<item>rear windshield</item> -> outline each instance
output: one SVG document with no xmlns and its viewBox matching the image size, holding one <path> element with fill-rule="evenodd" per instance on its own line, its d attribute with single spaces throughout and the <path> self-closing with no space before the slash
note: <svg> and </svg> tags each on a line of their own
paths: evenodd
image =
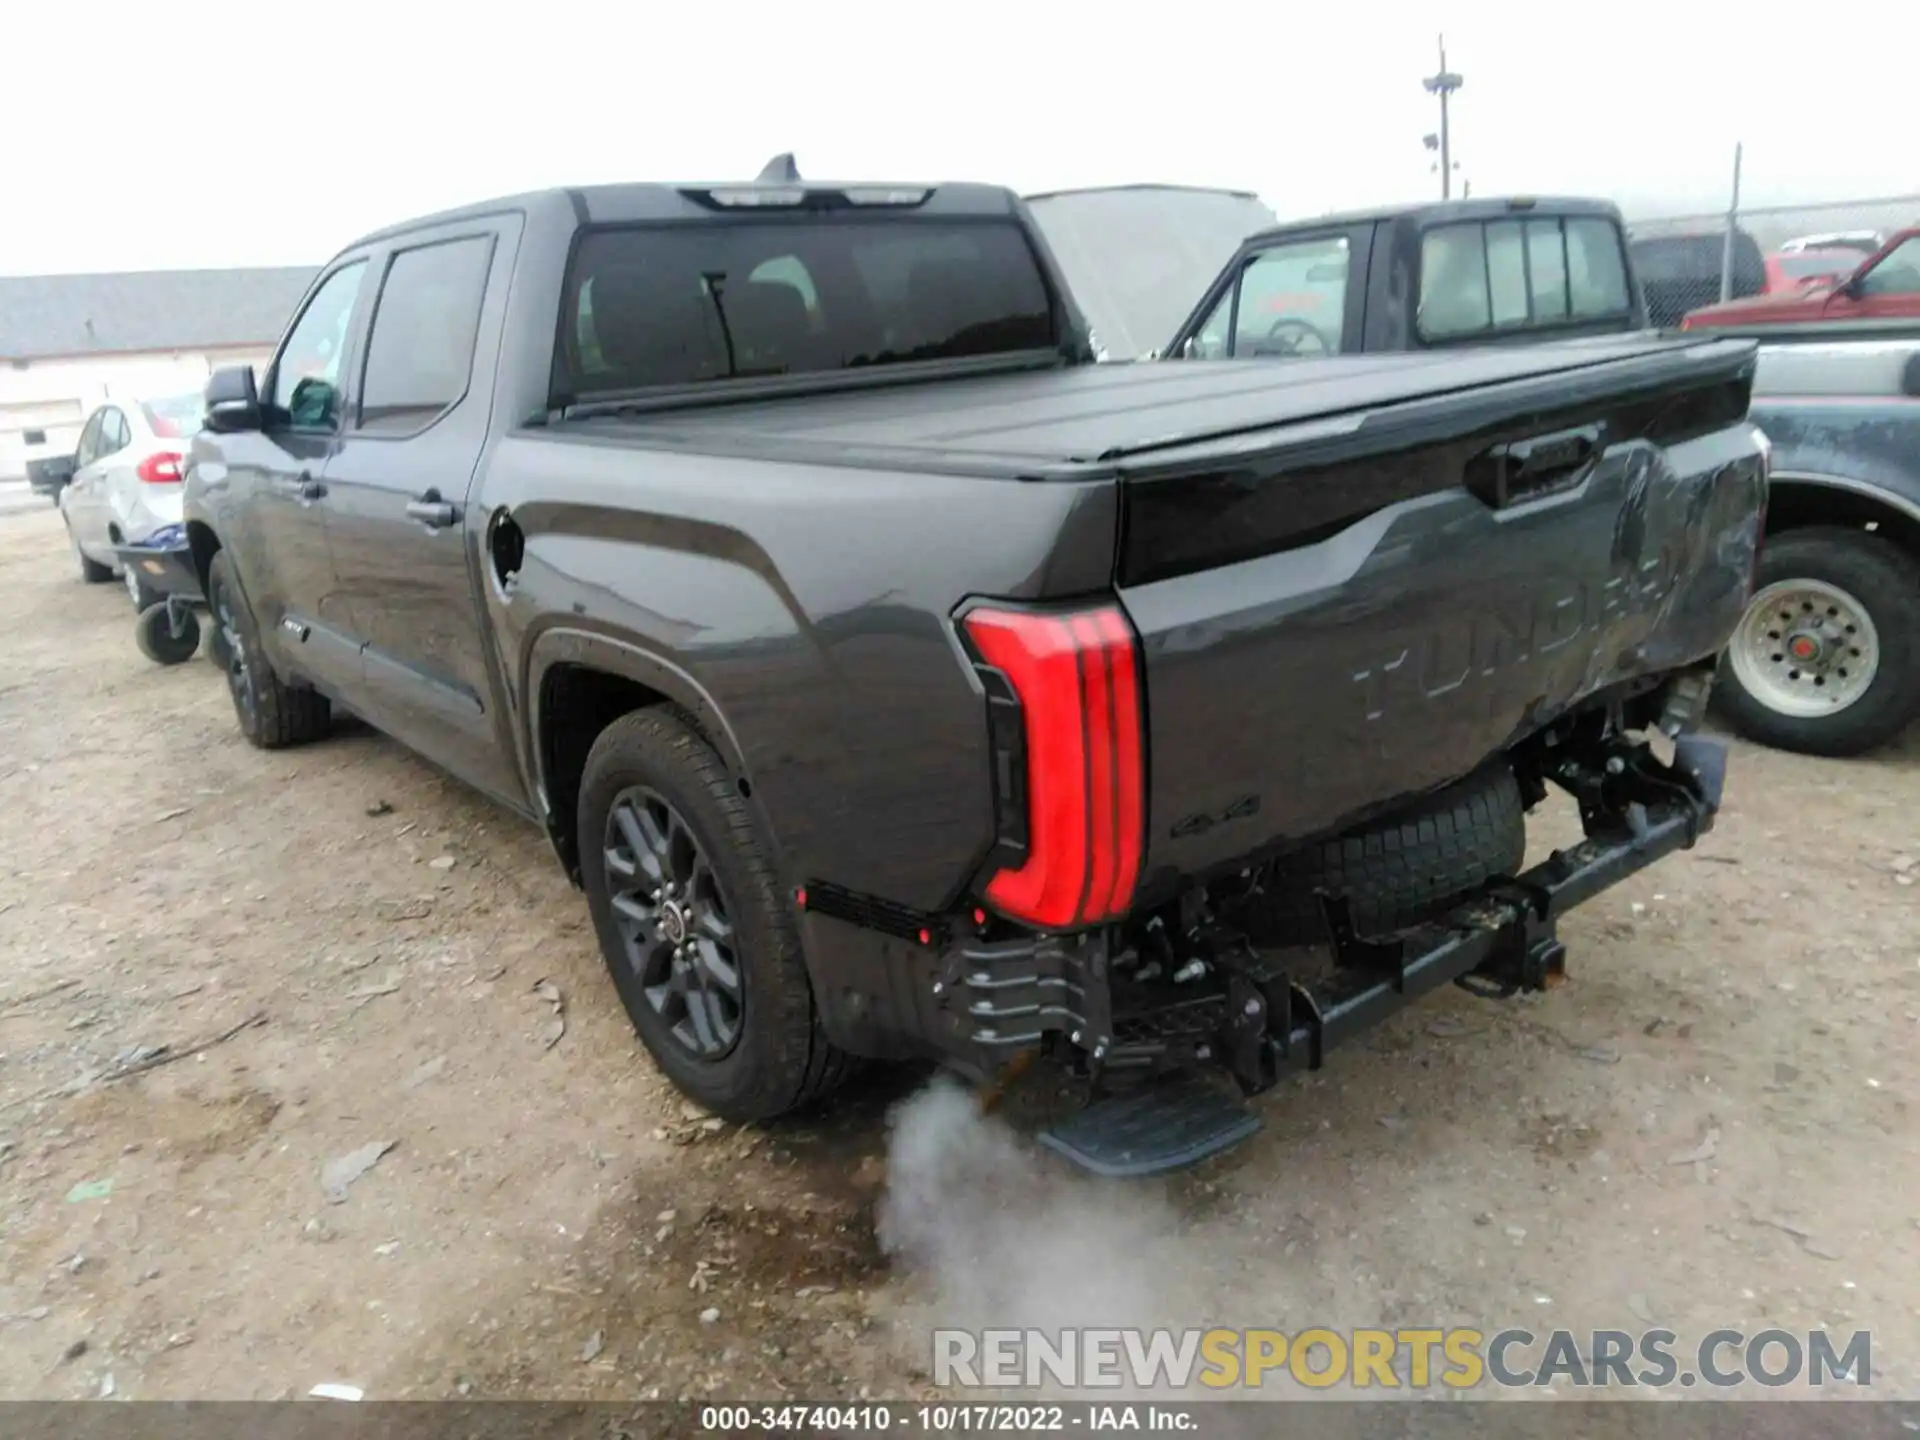
<svg viewBox="0 0 1920 1440">
<path fill-rule="evenodd" d="M 557 402 L 631 390 L 1047 349 L 1055 344 L 1055 321 L 1046 283 L 1023 230 L 1016 223 L 907 220 L 895 214 L 590 230 L 577 247 L 564 293 L 555 380 Z"/>
<path fill-rule="evenodd" d="M 1484 333 L 1628 319 L 1632 305 L 1619 229 L 1609 220 L 1595 217 L 1518 218 L 1483 222 L 1452 222 L 1432 227 L 1422 236 L 1417 326 L 1427 340 L 1458 340 Z"/>
<path fill-rule="evenodd" d="M 1783 253 L 1774 258 L 1785 277 L 1798 280 L 1849 276 L 1860 264 L 1860 255 L 1852 251 L 1827 249 Z"/>
<path fill-rule="evenodd" d="M 142 402 L 141 407 L 152 433 L 158 438 L 189 438 L 200 430 L 203 405 L 202 397 L 198 395 L 184 395 Z"/>
</svg>

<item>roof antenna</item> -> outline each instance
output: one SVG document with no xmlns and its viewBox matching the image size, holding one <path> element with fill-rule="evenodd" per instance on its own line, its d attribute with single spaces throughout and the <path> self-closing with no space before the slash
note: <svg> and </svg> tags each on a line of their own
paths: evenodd
<svg viewBox="0 0 1920 1440">
<path fill-rule="evenodd" d="M 785 152 L 773 157 L 764 167 L 756 178 L 758 183 L 782 183 L 791 184 L 800 182 L 801 178 L 792 152 Z"/>
</svg>

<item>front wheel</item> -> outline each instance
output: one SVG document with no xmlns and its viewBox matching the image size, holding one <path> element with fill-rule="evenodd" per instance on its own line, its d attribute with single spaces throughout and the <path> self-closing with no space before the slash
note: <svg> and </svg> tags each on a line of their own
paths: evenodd
<svg viewBox="0 0 1920 1440">
<path fill-rule="evenodd" d="M 771 1118 L 826 1094 L 847 1072 L 851 1061 L 828 1042 L 821 1030 L 790 904 L 781 893 L 747 807 L 717 754 L 686 722 L 667 710 L 647 709 L 617 719 L 595 741 L 585 768 L 578 804 L 578 844 L 584 887 L 604 958 L 635 1030 L 662 1070 L 681 1091 L 719 1116 L 742 1123 Z"/>
<path fill-rule="evenodd" d="M 1716 698 L 1736 730 L 1759 743 L 1793 752 L 1834 757 L 1861 754 L 1894 739 L 1920 712 L 1920 562 L 1882 535 L 1860 530 L 1810 527 L 1769 538 L 1762 549 L 1754 594 L 1720 663 Z"/>
<path fill-rule="evenodd" d="M 208 571 L 207 599 L 217 632 L 212 649 L 225 674 L 240 728 L 251 744 L 263 749 L 276 749 L 323 738 L 330 728 L 330 704 L 325 696 L 309 688 L 289 685 L 276 674 L 261 647 L 257 624 L 246 599 L 235 582 L 226 550 L 215 553 Z"/>
</svg>

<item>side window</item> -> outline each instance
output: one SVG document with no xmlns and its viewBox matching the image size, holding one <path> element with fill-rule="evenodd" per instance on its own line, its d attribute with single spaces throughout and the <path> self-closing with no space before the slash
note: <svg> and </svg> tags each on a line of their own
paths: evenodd
<svg viewBox="0 0 1920 1440">
<path fill-rule="evenodd" d="M 493 249 L 492 236 L 479 236 L 425 245 L 397 252 L 391 261 L 374 310 L 361 388 L 358 426 L 367 433 L 412 433 L 462 400 L 468 389 L 481 308 Z"/>
<path fill-rule="evenodd" d="M 292 428 L 325 430 L 337 427 L 340 413 L 340 384 L 348 331 L 366 262 L 357 260 L 337 270 L 323 282 L 299 318 L 277 358 L 268 400 Z"/>
<path fill-rule="evenodd" d="M 1920 236 L 1908 239 L 1888 253 L 1884 259 L 1861 276 L 1858 289 L 1861 296 L 1884 295 L 1903 295 L 1920 293 Z"/>
<path fill-rule="evenodd" d="M 1237 281 L 1222 297 L 1191 340 L 1189 353 L 1196 358 L 1255 357 L 1299 357 L 1340 353 L 1343 344 L 1345 306 L 1349 273 L 1350 241 L 1344 235 L 1283 244 L 1259 252 L 1243 266 Z"/>
<path fill-rule="evenodd" d="M 102 458 L 118 452 L 130 443 L 130 430 L 123 412 L 117 409 L 110 409 L 103 412 L 99 453 Z"/>
<path fill-rule="evenodd" d="M 90 464 L 100 455 L 99 442 L 103 412 L 95 412 L 85 424 L 76 447 L 76 469 Z"/>
<path fill-rule="evenodd" d="M 1232 347 L 1235 356 L 1296 357 L 1337 354 L 1341 351 L 1349 268 L 1349 243 L 1345 235 L 1276 246 L 1257 255 L 1242 271 Z"/>
<path fill-rule="evenodd" d="M 1626 314 L 1631 305 L 1620 232 L 1612 222 L 1600 219 L 1570 219 L 1565 222 L 1569 307 L 1571 315 L 1579 320 Z"/>
</svg>

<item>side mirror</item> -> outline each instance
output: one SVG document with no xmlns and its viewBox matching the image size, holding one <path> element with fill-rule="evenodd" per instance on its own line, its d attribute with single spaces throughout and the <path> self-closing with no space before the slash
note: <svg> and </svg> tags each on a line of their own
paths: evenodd
<svg viewBox="0 0 1920 1440">
<path fill-rule="evenodd" d="M 218 433 L 234 433 L 260 429 L 263 418 L 252 366 L 233 366 L 217 369 L 211 375 L 204 395 L 206 428 Z"/>
</svg>

